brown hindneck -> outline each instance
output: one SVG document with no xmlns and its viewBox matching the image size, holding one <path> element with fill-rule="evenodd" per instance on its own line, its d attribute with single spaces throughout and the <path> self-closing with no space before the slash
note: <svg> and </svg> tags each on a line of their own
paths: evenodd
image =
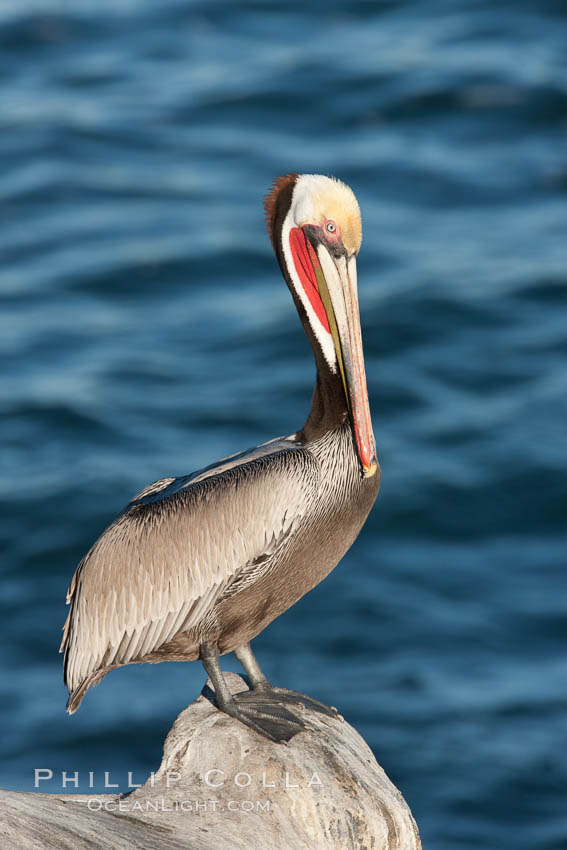
<svg viewBox="0 0 567 850">
<path fill-rule="evenodd" d="M 303 442 L 309 442 L 319 438 L 332 429 L 342 426 L 349 419 L 344 391 L 340 376 L 331 372 L 326 363 L 323 369 L 317 368 L 317 377 L 313 395 L 312 405 L 307 420 L 298 435 Z"/>
</svg>

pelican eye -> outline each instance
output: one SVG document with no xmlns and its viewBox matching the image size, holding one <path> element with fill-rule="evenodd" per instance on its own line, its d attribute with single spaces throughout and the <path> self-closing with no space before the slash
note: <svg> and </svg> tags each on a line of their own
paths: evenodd
<svg viewBox="0 0 567 850">
<path fill-rule="evenodd" d="M 326 228 L 327 232 L 331 233 L 335 233 L 337 229 L 335 223 L 332 221 L 328 221 L 326 224 Z"/>
</svg>

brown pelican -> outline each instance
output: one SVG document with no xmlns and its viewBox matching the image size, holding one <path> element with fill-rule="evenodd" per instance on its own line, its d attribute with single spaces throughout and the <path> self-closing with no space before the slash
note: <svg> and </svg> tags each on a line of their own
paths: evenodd
<svg viewBox="0 0 567 850">
<path fill-rule="evenodd" d="M 273 248 L 312 347 L 318 371 L 312 404 L 306 423 L 297 433 L 273 440 L 187 476 L 161 479 L 142 490 L 98 539 L 77 568 L 66 597 L 71 608 L 63 630 L 64 676 L 70 695 L 66 706 L 70 714 L 77 710 L 87 689 L 101 680 L 110 670 L 131 663 L 200 659 L 213 684 L 218 707 L 272 740 L 289 740 L 302 726 L 296 715 L 285 708 L 302 701 L 323 711 L 327 708 L 291 691 L 271 687 L 250 649 L 251 639 L 329 574 L 355 540 L 378 494 L 380 476 L 368 403 L 358 307 L 356 261 L 362 238 L 360 211 L 353 191 L 340 181 L 325 176 L 291 174 L 277 179 L 265 202 L 267 225 Z M 220 670 L 219 655 L 233 651 L 245 669 L 252 689 L 232 696 Z"/>
</svg>

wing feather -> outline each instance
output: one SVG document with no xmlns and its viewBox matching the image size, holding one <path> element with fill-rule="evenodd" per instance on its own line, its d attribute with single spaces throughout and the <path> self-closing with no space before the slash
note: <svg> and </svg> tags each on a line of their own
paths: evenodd
<svg viewBox="0 0 567 850">
<path fill-rule="evenodd" d="M 65 680 L 70 692 L 79 688 L 98 671 L 141 658 L 168 642 L 178 633 L 198 626 L 224 590 L 236 581 L 251 579 L 278 550 L 302 521 L 318 490 L 319 472 L 317 461 L 303 447 L 295 446 L 229 465 L 225 463 L 198 476 L 185 479 L 162 479 L 144 490 L 100 537 L 78 567 L 67 594 L 71 607 L 63 632 L 62 650 L 65 654 Z"/>
</svg>

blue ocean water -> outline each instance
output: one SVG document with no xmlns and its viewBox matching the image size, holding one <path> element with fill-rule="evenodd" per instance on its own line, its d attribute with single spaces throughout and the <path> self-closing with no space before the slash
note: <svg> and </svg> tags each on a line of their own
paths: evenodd
<svg viewBox="0 0 567 850">
<path fill-rule="evenodd" d="M 336 705 L 366 739 L 411 806 L 427 849 L 548 850 L 567 847 L 567 603 L 565 584 L 567 492 L 565 439 L 567 415 L 567 12 L 562 2 L 454 0 L 304 3 L 152 0 L 4 0 L 0 6 L 0 350 L 5 365 L 0 390 L 2 417 L 0 656 L 0 786 L 32 791 L 35 767 L 54 770 L 54 781 L 40 790 L 60 791 L 60 771 L 79 771 L 84 792 L 89 770 L 126 788 L 128 770 L 138 782 L 159 765 L 163 739 L 178 712 L 197 695 L 205 678 L 199 664 L 140 665 L 115 672 L 87 696 L 77 716 L 67 717 L 58 648 L 68 582 L 81 555 L 135 492 L 155 478 L 183 473 L 302 425 L 309 406 L 314 376 L 310 351 L 264 232 L 261 198 L 275 176 L 292 170 L 335 174 L 353 186 L 363 211 L 364 241 L 359 262 L 359 288 L 370 396 L 383 479 L 379 500 L 359 539 L 334 574 L 255 640 L 257 656 L 272 680 Z"/>
</svg>

